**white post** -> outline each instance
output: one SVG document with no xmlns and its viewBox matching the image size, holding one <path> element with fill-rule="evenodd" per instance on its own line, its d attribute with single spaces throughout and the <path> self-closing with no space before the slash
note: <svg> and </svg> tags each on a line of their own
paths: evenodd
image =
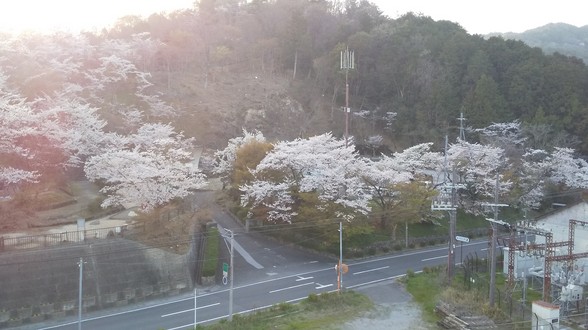
<svg viewBox="0 0 588 330">
<path fill-rule="evenodd" d="M 341 293 L 341 291 L 343 287 L 343 272 L 342 267 L 343 269 L 342 256 L 342 222 L 340 222 L 339 230 L 340 236 L 340 255 L 338 271 L 339 273 L 339 290 Z"/>
<path fill-rule="evenodd" d="M 233 272 L 234 264 L 233 266 L 234 244 L 234 235 L 232 231 L 227 229 L 228 232 L 229 230 L 230 236 L 230 281 L 229 302 L 229 321 L 232 321 L 233 315 L 233 289 L 234 283 Z"/>
<path fill-rule="evenodd" d="M 197 292 L 196 283 L 194 283 L 194 327 L 196 330 L 197 326 Z"/>
<path fill-rule="evenodd" d="M 84 258 L 80 257 L 79 266 L 79 294 L 78 299 L 79 297 L 78 310 L 78 330 L 81 330 L 82 310 L 82 299 L 83 293 L 82 295 L 83 281 L 83 259 Z"/>
</svg>

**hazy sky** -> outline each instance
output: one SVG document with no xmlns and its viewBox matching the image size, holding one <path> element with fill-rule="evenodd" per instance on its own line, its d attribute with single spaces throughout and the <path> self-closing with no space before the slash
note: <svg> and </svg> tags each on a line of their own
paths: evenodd
<svg viewBox="0 0 588 330">
<path fill-rule="evenodd" d="M 550 23 L 563 22 L 578 26 L 588 25 L 588 2 L 584 0 L 496 0 L 483 2 L 467 0 L 372 0 L 389 17 L 396 18 L 409 11 L 431 17 L 435 20 L 448 20 L 458 23 L 470 33 L 485 34 L 491 32 L 521 32 Z M 152 13 L 192 7 L 195 0 L 0 0 L 0 30 L 9 30 L 19 32 L 26 29 L 45 32 L 50 32 L 57 29 L 76 32 L 82 29 L 91 30 L 112 24 L 120 17 L 127 15 L 137 15 L 145 17 Z"/>
</svg>

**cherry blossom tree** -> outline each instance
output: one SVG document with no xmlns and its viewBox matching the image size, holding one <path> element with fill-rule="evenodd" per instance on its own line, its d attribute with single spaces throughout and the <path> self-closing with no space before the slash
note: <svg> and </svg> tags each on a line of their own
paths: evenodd
<svg viewBox="0 0 588 330">
<path fill-rule="evenodd" d="M 554 148 L 553 152 L 550 153 L 544 150 L 529 150 L 523 157 L 523 164 L 524 172 L 521 174 L 518 189 L 521 191 L 518 202 L 523 208 L 538 208 L 545 195 L 545 190 L 549 185 L 560 184 L 568 188 L 588 189 L 588 163 L 583 159 L 574 156 L 574 150 L 570 148 Z"/>
<path fill-rule="evenodd" d="M 403 223 L 407 220 L 406 214 L 410 213 L 409 209 L 416 213 L 421 213 L 422 205 L 426 204 L 429 210 L 430 200 L 433 194 L 432 187 L 426 183 L 430 174 L 437 166 L 439 155 L 431 150 L 432 143 L 424 143 L 406 149 L 391 156 L 382 155 L 381 159 L 374 161 L 364 158 L 361 176 L 365 183 L 369 186 L 373 196 L 373 200 L 378 207 L 378 212 L 380 221 L 379 226 L 383 229 L 390 229 L 394 238 L 398 224 Z M 404 216 L 397 216 L 402 204 Z M 422 199 L 414 198 L 417 192 L 421 195 Z M 407 196 L 411 196 L 411 202 L 408 208 L 408 200 Z"/>
<path fill-rule="evenodd" d="M 503 195 L 509 192 L 513 183 L 503 173 L 509 162 L 504 155 L 504 150 L 500 147 L 471 143 L 461 140 L 457 140 L 456 143 L 450 145 L 447 151 L 447 169 L 438 169 L 439 173 L 445 171 L 449 177 L 444 180 L 452 181 L 451 174 L 454 169 L 457 175 L 457 182 L 464 185 L 465 189 L 460 190 L 461 194 L 460 202 L 468 211 L 479 214 L 487 200 L 492 200 L 496 190 L 496 175 L 499 175 L 499 195 Z"/>
<path fill-rule="evenodd" d="M 220 175 L 223 182 L 227 183 L 234 170 L 234 167 L 237 156 L 238 149 L 244 145 L 255 141 L 258 142 L 265 143 L 266 139 L 260 131 L 249 132 L 245 129 L 243 129 L 243 136 L 236 137 L 229 140 L 227 146 L 222 150 L 217 151 L 214 155 L 215 161 L 215 167 L 213 171 L 214 174 Z"/>
<path fill-rule="evenodd" d="M 13 93 L 2 91 L 0 97 L 0 121 L 5 129 L 0 134 L 0 152 L 5 160 L 5 165 L 19 166 L 19 170 L 12 169 L 3 172 L 10 173 L 12 183 L 17 183 L 15 178 L 20 177 L 26 182 L 45 173 L 62 171 L 66 168 L 80 166 L 86 157 L 101 152 L 102 148 L 112 144 L 109 134 L 102 132 L 106 122 L 99 119 L 94 108 L 62 95 L 55 99 L 48 97 L 29 102 Z"/>
<path fill-rule="evenodd" d="M 113 148 L 90 158 L 87 162 L 84 169 L 88 180 L 104 182 L 104 187 L 101 191 L 108 196 L 101 205 L 105 207 L 123 205 L 127 207 L 138 206 L 144 211 L 149 211 L 165 204 L 176 198 L 185 197 L 197 189 L 202 189 L 206 185 L 205 177 L 194 164 L 191 151 L 192 141 L 175 132 L 171 126 L 159 124 L 146 124 L 140 128 L 136 134 L 121 138 L 124 142 L 121 148 Z"/>
<path fill-rule="evenodd" d="M 27 164 L 33 157 L 31 150 L 23 145 L 22 141 L 30 136 L 37 136 L 41 134 L 38 125 L 40 123 L 30 104 L 24 99 L 8 88 L 6 81 L 6 76 L 0 71 L 0 124 L 1 128 L 0 133 L 0 184 L 4 186 L 18 184 L 24 182 L 34 182 L 39 176 L 38 172 L 30 168 Z"/>
<path fill-rule="evenodd" d="M 337 205 L 343 209 L 336 212 L 337 216 L 347 219 L 351 219 L 354 213 L 366 214 L 370 210 L 369 203 L 371 195 L 359 174 L 361 166 L 358 156 L 353 147 L 346 147 L 344 141 L 335 138 L 329 133 L 305 139 L 297 139 L 293 141 L 276 143 L 273 148 L 252 172 L 256 179 L 250 184 L 241 185 L 242 197 L 242 205 L 253 208 L 262 207 L 268 210 L 267 217 L 269 221 L 282 221 L 291 222 L 296 214 L 295 204 L 300 200 L 303 193 L 317 193 L 318 201 L 317 209 L 325 209 L 332 205 Z"/>
<path fill-rule="evenodd" d="M 482 141 L 503 147 L 508 157 L 508 165 L 505 169 L 505 175 L 510 177 L 512 182 L 512 189 L 509 198 L 512 204 L 526 209 L 539 207 L 544 197 L 546 187 L 553 184 L 562 185 L 568 188 L 578 188 L 585 189 L 588 184 L 588 169 L 586 161 L 580 158 L 574 157 L 574 149 L 555 147 L 550 151 L 538 149 L 532 149 L 527 146 L 528 139 L 520 122 L 516 121 L 508 123 L 495 123 L 485 128 L 477 130 L 481 135 Z"/>
</svg>

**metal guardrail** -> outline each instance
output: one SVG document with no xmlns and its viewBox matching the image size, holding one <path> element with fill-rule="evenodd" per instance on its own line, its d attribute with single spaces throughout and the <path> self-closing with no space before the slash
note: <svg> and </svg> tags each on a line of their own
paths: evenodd
<svg viewBox="0 0 588 330">
<path fill-rule="evenodd" d="M 0 236 L 0 251 L 37 249 L 70 243 L 78 243 L 96 239 L 104 239 L 114 237 L 121 237 L 130 229 L 138 228 L 142 224 L 131 224 L 127 225 L 95 229 L 89 229 L 81 231 L 66 231 L 58 233 L 51 233 L 39 235 L 10 237 Z"/>
</svg>

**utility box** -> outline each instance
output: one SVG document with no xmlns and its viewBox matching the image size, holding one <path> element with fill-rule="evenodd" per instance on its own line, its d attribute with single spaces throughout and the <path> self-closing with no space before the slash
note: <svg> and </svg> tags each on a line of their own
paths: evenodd
<svg viewBox="0 0 588 330">
<path fill-rule="evenodd" d="M 529 270 L 530 268 L 539 267 L 537 266 L 543 267 L 543 259 L 533 256 L 529 256 L 520 251 L 515 251 L 514 258 L 514 266 L 513 264 L 514 277 L 517 278 L 523 276 L 529 276 L 530 271 Z M 503 263 L 503 272 L 506 276 L 508 273 L 508 263 L 509 247 L 503 247 L 504 254 Z"/>
<path fill-rule="evenodd" d="M 539 330 L 545 330 L 560 329 L 559 323 L 560 315 L 560 310 L 559 306 L 547 302 L 541 301 L 534 301 L 532 304 L 532 329 Z"/>
<path fill-rule="evenodd" d="M 560 301 L 565 302 L 563 301 L 570 302 L 578 301 L 582 300 L 583 294 L 583 289 L 582 287 L 577 285 L 570 284 L 562 288 L 561 294 Z"/>
</svg>

